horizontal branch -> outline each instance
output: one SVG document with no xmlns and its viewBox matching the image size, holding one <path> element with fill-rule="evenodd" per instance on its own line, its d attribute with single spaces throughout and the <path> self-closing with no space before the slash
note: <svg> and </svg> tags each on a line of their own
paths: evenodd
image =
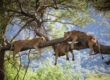
<svg viewBox="0 0 110 80">
<path fill-rule="evenodd" d="M 101 52 L 103 54 L 110 54 L 110 46 L 107 46 L 100 44 L 99 43 L 97 47 L 97 45 L 93 47 L 94 51 L 96 54 Z M 53 46 L 59 43 L 64 42 L 64 38 L 58 38 L 60 39 L 56 39 L 44 42 L 38 46 L 40 47 L 38 48 L 45 48 L 43 47 Z M 79 47 L 79 44 L 75 44 L 75 45 L 74 49 L 77 50 L 89 48 L 88 45 L 80 45 Z M 11 44 L 9 44 L 5 46 L 0 48 L 1 50 L 2 52 L 2 50 L 5 51 L 9 50 L 13 51 L 14 48 L 10 49 L 11 48 Z M 30 49 L 34 49 L 34 47 L 30 46 L 26 46 L 28 47 L 24 47 L 21 51 L 27 50 Z M 98 46 L 100 46 L 100 50 L 99 47 Z"/>
</svg>

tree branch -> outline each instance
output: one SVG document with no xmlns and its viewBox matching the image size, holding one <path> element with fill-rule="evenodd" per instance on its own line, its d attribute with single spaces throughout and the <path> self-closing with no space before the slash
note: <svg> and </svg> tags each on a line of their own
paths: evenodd
<svg viewBox="0 0 110 80">
<path fill-rule="evenodd" d="M 19 34 L 27 25 L 28 24 L 34 20 L 34 19 L 27 21 L 24 26 L 21 27 L 21 28 L 15 35 L 10 42 L 11 42 L 18 36 L 16 35 L 20 35 Z"/>
<path fill-rule="evenodd" d="M 26 14 L 23 10 L 22 12 L 20 11 L 9 9 L 7 9 L 5 8 L 6 11 L 15 13 L 20 14 L 23 16 L 24 16 L 34 19 L 39 25 L 40 23 L 40 21 L 35 17 L 37 16 L 27 13 Z"/>
<path fill-rule="evenodd" d="M 103 54 L 110 54 L 110 46 L 106 46 L 99 43 L 98 45 L 97 47 L 97 45 L 93 47 L 94 49 L 94 51 L 96 54 L 101 52 Z M 60 39 L 56 39 L 44 42 L 38 46 L 40 47 L 38 48 L 44 48 L 45 47 L 52 46 L 65 41 L 64 38 L 58 38 Z M 77 50 L 89 48 L 88 45 L 83 45 L 75 44 L 75 45 L 74 49 Z M 14 48 L 10 49 L 11 48 L 11 44 L 9 44 L 5 46 L 0 48 L 2 50 L 0 51 L 13 50 L 13 49 Z M 30 49 L 35 49 L 31 46 L 26 46 L 28 47 L 24 47 L 21 51 L 27 50 Z M 99 51 L 99 47 L 98 46 L 100 46 L 100 50 Z"/>
</svg>

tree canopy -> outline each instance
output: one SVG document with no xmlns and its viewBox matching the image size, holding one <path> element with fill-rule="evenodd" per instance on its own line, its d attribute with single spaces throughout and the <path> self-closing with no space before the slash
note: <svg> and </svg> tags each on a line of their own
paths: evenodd
<svg viewBox="0 0 110 80">
<path fill-rule="evenodd" d="M 110 0 L 1 0 L 0 3 L 0 70 L 4 70 L 4 55 L 6 50 L 10 50 L 10 44 L 23 29 L 27 29 L 34 32 L 35 35 L 40 36 L 44 35 L 51 36 L 53 39 L 62 37 L 62 36 L 58 36 L 56 37 L 54 36 L 58 34 L 54 32 L 55 28 L 53 25 L 54 24 L 59 23 L 63 27 L 67 25 L 73 25 L 77 26 L 78 25 L 82 26 L 86 24 L 94 21 L 95 20 L 91 18 L 88 10 L 90 6 L 94 7 L 97 11 L 104 13 L 107 18 L 110 18 Z M 19 24 L 20 29 L 11 40 L 7 42 L 5 35 L 5 33 L 9 24 L 15 24 L 15 23 Z M 46 44 L 42 44 L 41 47 L 45 47 L 46 46 L 55 44 L 63 41 L 63 38 L 50 42 L 46 42 Z M 105 54 L 110 54 L 109 49 L 110 51 L 110 47 L 99 44 L 101 47 L 101 51 Z M 4 79 L 3 75 L 5 74 L 2 72 L 0 72 L 1 77 L 0 78 L 2 80 Z M 96 45 L 94 48 L 96 52 L 98 52 L 97 47 Z M 89 46 L 87 45 L 85 46 L 83 45 L 82 44 L 83 48 L 87 48 Z M 61 35 L 64 33 L 57 30 L 56 32 L 60 32 Z M 66 26 L 63 30 L 60 26 L 61 30 L 65 31 Z M 55 35 L 51 35 L 52 31 Z M 30 47 L 29 47 L 25 49 L 30 49 Z M 76 44 L 76 48 L 77 50 L 77 46 Z M 7 45 L 4 44 L 7 43 Z M 80 47 L 79 49 L 81 49 Z"/>
</svg>

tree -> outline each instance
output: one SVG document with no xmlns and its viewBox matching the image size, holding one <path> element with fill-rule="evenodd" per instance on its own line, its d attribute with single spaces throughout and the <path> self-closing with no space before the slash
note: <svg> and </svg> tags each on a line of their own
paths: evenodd
<svg viewBox="0 0 110 80">
<path fill-rule="evenodd" d="M 4 59 L 5 51 L 10 49 L 10 45 L 11 43 L 20 32 L 24 29 L 28 29 L 35 32 L 36 35 L 40 36 L 47 33 L 47 31 L 49 28 L 49 27 L 44 25 L 44 24 L 49 22 L 52 23 L 58 22 L 67 25 L 65 24 L 78 25 L 83 25 L 91 21 L 93 21 L 92 20 L 89 15 L 87 10 L 89 1 L 90 2 L 92 2 L 92 4 L 96 9 L 100 11 L 100 10 L 105 12 L 105 10 L 108 11 L 110 10 L 110 6 L 108 5 L 105 6 L 105 4 L 109 4 L 110 2 L 109 0 L 1 0 L 0 3 L 0 38 L 0 73 L 0 79 L 3 80 L 4 80 Z M 10 43 L 10 44 L 5 45 L 4 43 L 6 42 L 4 35 L 7 27 L 10 24 L 15 23 L 11 20 L 15 20 L 15 18 L 18 20 L 19 24 L 23 25 L 16 35 L 13 38 Z M 63 38 L 53 41 L 50 41 L 45 43 L 40 46 L 42 47 L 49 46 L 55 44 L 56 44 L 63 41 Z M 108 50 L 110 50 L 110 48 L 109 46 L 105 46 L 100 44 L 98 45 L 101 45 L 101 49 L 102 53 L 106 53 L 110 54 Z M 45 16 L 51 16 L 56 18 L 53 20 L 50 19 Z M 96 45 L 94 48 L 97 53 L 98 51 L 98 49 Z M 87 45 L 85 46 L 83 45 L 82 44 L 83 48 L 87 48 L 89 46 Z M 62 20 L 64 19 L 70 22 L 63 22 Z M 77 45 L 76 45 L 76 49 L 82 49 L 77 47 L 79 46 Z M 83 15 L 83 17 L 80 16 L 80 11 Z M 22 49 L 28 49 L 31 47 L 27 46 L 27 48 Z M 52 14 L 48 13 L 51 9 L 51 13 L 54 13 Z M 101 4 L 98 3 L 100 2 Z M 66 13 L 68 14 L 65 14 Z M 75 17 L 72 17 L 73 16 Z M 73 18 L 70 18 L 71 17 Z"/>
</svg>

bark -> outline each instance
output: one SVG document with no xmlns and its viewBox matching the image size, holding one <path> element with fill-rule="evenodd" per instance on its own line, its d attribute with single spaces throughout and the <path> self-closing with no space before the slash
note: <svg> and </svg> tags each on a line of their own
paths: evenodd
<svg viewBox="0 0 110 80">
<path fill-rule="evenodd" d="M 110 54 L 110 46 L 103 45 L 99 43 L 98 43 L 98 46 L 96 44 L 94 47 L 93 47 L 96 54 L 99 53 L 106 54 Z M 48 46 L 52 46 L 59 43 L 64 41 L 64 38 L 58 38 L 60 39 L 56 39 L 44 42 L 38 46 L 41 48 L 48 47 Z M 87 44 L 85 45 L 83 45 L 75 44 L 75 48 L 73 49 L 77 50 L 89 48 Z M 9 49 L 11 48 L 11 44 L 9 44 L 3 47 L 1 47 L 1 51 L 12 50 L 15 48 Z M 24 47 L 21 51 L 23 51 L 29 49 L 33 49 L 33 47 L 31 46 L 26 46 L 28 47 Z M 99 47 L 98 47 L 99 46 L 100 46 L 100 50 L 99 51 Z"/>
<path fill-rule="evenodd" d="M 4 80 L 5 75 L 4 72 L 4 58 L 5 52 L 4 51 L 0 51 L 0 80 Z"/>
</svg>

